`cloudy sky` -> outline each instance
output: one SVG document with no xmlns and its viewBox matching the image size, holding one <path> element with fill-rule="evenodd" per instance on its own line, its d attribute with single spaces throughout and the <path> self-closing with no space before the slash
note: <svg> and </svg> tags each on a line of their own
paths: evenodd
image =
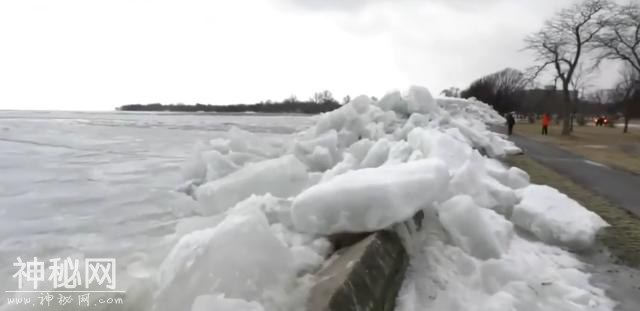
<svg viewBox="0 0 640 311">
<path fill-rule="evenodd" d="M 524 36 L 540 28 L 544 20 L 572 0 L 244 0 L 222 1 L 196 0 L 2 0 L 0 7 L 0 109 L 110 110 L 119 105 L 151 102 L 220 104 L 251 103 L 265 99 L 279 100 L 294 94 L 301 98 L 308 98 L 316 91 L 328 89 L 337 97 L 364 94 L 380 96 L 389 90 L 416 84 L 427 86 L 434 94 L 449 86 L 465 87 L 475 78 L 508 67 L 523 69 L 531 65 L 530 55 L 521 51 Z M 605 68 L 592 84 L 607 87 L 612 83 L 614 69 Z"/>
</svg>

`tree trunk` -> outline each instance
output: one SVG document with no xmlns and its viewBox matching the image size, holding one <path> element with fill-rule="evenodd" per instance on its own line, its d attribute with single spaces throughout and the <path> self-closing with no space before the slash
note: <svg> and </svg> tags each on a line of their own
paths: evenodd
<svg viewBox="0 0 640 311">
<path fill-rule="evenodd" d="M 628 132 L 628 128 L 629 120 L 628 114 L 625 114 L 624 119 L 624 126 L 623 133 L 627 133 Z"/>
<path fill-rule="evenodd" d="M 563 125 L 561 135 L 565 136 L 570 135 L 571 130 L 570 129 L 570 118 L 569 118 L 572 106 L 571 104 L 571 100 L 569 91 L 569 87 L 568 83 L 563 83 L 563 107 L 562 111 Z"/>
<path fill-rule="evenodd" d="M 625 100 L 624 104 L 625 108 L 624 115 L 624 126 L 623 133 L 625 133 L 625 135 L 628 131 L 628 127 L 630 110 L 630 102 L 629 100 Z"/>
</svg>

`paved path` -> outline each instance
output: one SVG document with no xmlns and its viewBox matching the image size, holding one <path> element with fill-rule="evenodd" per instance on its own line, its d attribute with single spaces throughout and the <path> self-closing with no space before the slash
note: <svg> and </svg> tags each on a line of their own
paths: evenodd
<svg viewBox="0 0 640 311">
<path fill-rule="evenodd" d="M 602 164 L 590 161 L 583 157 L 569 152 L 550 144 L 540 142 L 518 135 L 514 135 L 509 138 L 516 143 L 528 156 L 563 175 L 580 185 L 606 198 L 613 203 L 626 209 L 640 217 L 640 176 L 606 166 Z M 588 262 L 587 271 L 592 274 L 590 281 L 593 285 L 606 291 L 607 295 L 619 303 L 616 307 L 615 311 L 633 311 L 640 310 L 640 289 L 638 281 L 640 277 L 640 271 L 632 268 L 612 263 L 610 258 L 600 251 L 580 257 L 583 261 Z M 505 129 L 494 129 L 504 133 Z"/>
<path fill-rule="evenodd" d="M 513 135 L 510 139 L 516 143 L 528 156 L 550 168 L 562 174 L 570 179 L 574 182 L 596 193 L 640 217 L 640 176 L 624 171 L 608 167 L 600 163 L 590 161 L 583 157 L 569 152 L 552 145 L 539 142 L 517 135 Z"/>
</svg>

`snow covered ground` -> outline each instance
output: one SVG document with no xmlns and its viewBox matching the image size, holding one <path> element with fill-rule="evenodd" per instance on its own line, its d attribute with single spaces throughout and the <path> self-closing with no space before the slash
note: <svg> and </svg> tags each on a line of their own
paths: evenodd
<svg viewBox="0 0 640 311">
<path fill-rule="evenodd" d="M 60 220 L 77 218 L 78 228 L 87 223 L 93 230 L 76 232 L 76 227 L 50 223 L 53 206 L 13 198 L 30 192 L 31 200 L 43 200 L 25 187 L 19 171 L 14 171 L 13 191 L 3 195 L 14 207 L 2 211 L 19 220 L 34 216 L 17 206 L 27 206 L 41 212 L 41 219 L 30 227 L 12 219 L 7 245 L 14 247 L 6 259 L 25 251 L 18 240 L 26 231 L 34 251 L 39 238 L 72 235 L 57 246 L 68 252 L 92 250 L 121 258 L 128 302 L 136 310 L 268 310 L 303 310 L 307 293 L 314 282 L 313 276 L 332 251 L 326 235 L 342 232 L 364 232 L 383 229 L 398 230 L 411 256 L 410 268 L 398 297 L 398 310 L 612 310 L 615 304 L 601 289 L 592 286 L 583 263 L 569 251 L 591 248 L 597 232 L 607 223 L 572 200 L 548 186 L 530 185 L 527 173 L 515 168 L 508 168 L 493 158 L 520 151 L 501 135 L 489 131 L 486 125 L 505 121 L 486 104 L 474 100 L 434 99 L 426 88 L 413 87 L 404 92 L 392 92 L 377 101 L 361 95 L 339 109 L 313 118 L 280 118 L 281 134 L 273 135 L 269 117 L 250 117 L 257 125 L 251 128 L 237 121 L 223 133 L 191 130 L 194 117 L 204 124 L 222 121 L 204 117 L 178 116 L 184 135 L 175 135 L 173 125 L 158 125 L 156 115 L 148 122 L 165 131 L 150 130 L 137 144 L 131 140 L 129 125 L 109 133 L 109 141 L 95 145 L 82 134 L 70 149 L 88 151 L 93 162 L 80 162 L 82 175 L 78 177 L 105 183 L 103 189 L 80 189 L 81 193 L 95 191 L 95 200 L 78 202 L 86 214 L 63 216 Z M 106 152 L 131 153 L 118 151 L 118 145 L 142 146 L 128 167 L 121 167 L 110 160 L 93 159 Z M 4 121 L 3 144 L 30 145 L 34 139 L 19 133 L 20 120 Z M 36 123 L 31 125 L 31 135 L 45 135 L 51 145 L 70 142 L 58 132 L 41 134 Z M 426 214 L 420 231 L 406 221 L 421 209 Z M 179 164 L 182 181 L 174 192 L 169 190 Z M 199 141 L 185 162 L 185 142 Z M 71 199 L 78 197 L 69 186 L 62 192 Z M 104 216 L 112 211 L 120 214 L 106 220 L 89 214 Z M 112 202 L 109 195 L 126 199 L 124 205 Z M 69 211 L 62 203 L 54 208 Z M 47 169 L 58 167 L 46 161 Z M 86 205 L 97 204 L 95 212 Z M 96 233 L 96 226 L 108 234 Z"/>
</svg>

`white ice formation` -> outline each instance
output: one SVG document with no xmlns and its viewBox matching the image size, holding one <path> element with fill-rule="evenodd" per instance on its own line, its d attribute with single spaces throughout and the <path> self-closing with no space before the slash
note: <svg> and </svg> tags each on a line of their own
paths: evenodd
<svg viewBox="0 0 640 311">
<path fill-rule="evenodd" d="M 153 298 L 155 310 L 303 310 L 308 289 L 313 283 L 312 273 L 318 269 L 331 251 L 326 235 L 342 232 L 364 232 L 396 228 L 422 209 L 425 215 L 423 231 L 404 234 L 411 257 L 411 264 L 398 299 L 398 310 L 610 310 L 614 304 L 601 290 L 589 284 L 589 274 L 581 270 L 582 264 L 569 250 L 587 248 L 593 243 L 596 233 L 607 223 L 571 199 L 549 187 L 530 184 L 527 173 L 517 168 L 509 168 L 496 159 L 521 151 L 503 135 L 490 131 L 488 125 L 504 123 L 504 119 L 489 106 L 475 99 L 433 98 L 425 87 L 412 87 L 404 93 L 391 92 L 377 101 L 362 95 L 336 110 L 316 117 L 315 126 L 292 136 L 289 143 L 276 143 L 246 131 L 231 129 L 227 139 L 216 139 L 198 146 L 195 155 L 185 166 L 184 173 L 201 207 L 202 218 L 179 226 L 181 238 L 160 267 Z"/>
</svg>

